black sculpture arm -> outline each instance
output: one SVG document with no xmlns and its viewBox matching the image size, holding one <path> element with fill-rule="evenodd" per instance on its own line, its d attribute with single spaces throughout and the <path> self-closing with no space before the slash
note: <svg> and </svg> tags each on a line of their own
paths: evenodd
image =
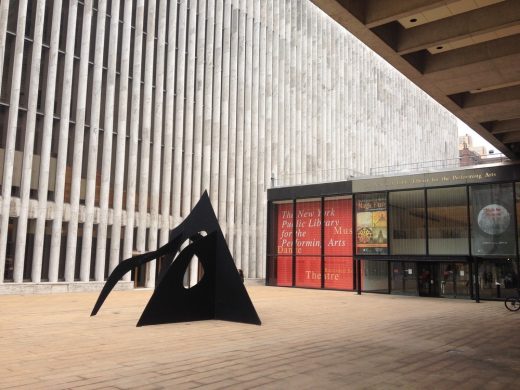
<svg viewBox="0 0 520 390">
<path fill-rule="evenodd" d="M 96 315 L 109 294 L 118 282 L 125 274 L 134 268 L 153 260 L 166 254 L 171 253 L 176 253 L 179 249 L 182 243 L 179 235 L 171 241 L 155 251 L 135 256 L 129 259 L 122 261 L 113 271 L 110 275 L 101 292 L 92 311 L 91 316 Z"/>
</svg>

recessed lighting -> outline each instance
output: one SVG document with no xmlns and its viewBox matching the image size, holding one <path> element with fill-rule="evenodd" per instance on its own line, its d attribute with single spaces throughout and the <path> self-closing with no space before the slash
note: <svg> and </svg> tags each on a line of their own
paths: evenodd
<svg viewBox="0 0 520 390">
<path fill-rule="evenodd" d="M 436 48 L 437 50 L 441 50 L 445 47 L 441 46 L 437 46 Z"/>
<path fill-rule="evenodd" d="M 417 19 L 415 18 L 413 18 L 409 20 L 411 21 L 409 22 L 413 23 L 417 22 Z"/>
</svg>

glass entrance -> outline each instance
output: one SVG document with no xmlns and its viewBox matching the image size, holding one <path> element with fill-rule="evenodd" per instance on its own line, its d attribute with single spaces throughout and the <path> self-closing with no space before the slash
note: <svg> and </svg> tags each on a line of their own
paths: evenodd
<svg viewBox="0 0 520 390">
<path fill-rule="evenodd" d="M 506 296 L 512 295 L 516 295 L 516 289 L 519 285 L 518 260 L 510 258 L 505 259 L 479 259 L 478 273 L 480 292 L 480 297 L 486 299 L 502 299 Z"/>
<path fill-rule="evenodd" d="M 418 265 L 418 291 L 420 296 L 437 297 L 439 296 L 439 263 L 419 262 Z"/>
<path fill-rule="evenodd" d="M 391 294 L 413 295 L 417 295 L 417 267 L 415 262 L 392 262 L 391 265 L 392 274 L 391 277 Z"/>
<path fill-rule="evenodd" d="M 440 263 L 440 296 L 453 298 L 462 297 L 466 298 L 470 296 L 470 277 L 469 264 L 465 263 Z"/>
</svg>

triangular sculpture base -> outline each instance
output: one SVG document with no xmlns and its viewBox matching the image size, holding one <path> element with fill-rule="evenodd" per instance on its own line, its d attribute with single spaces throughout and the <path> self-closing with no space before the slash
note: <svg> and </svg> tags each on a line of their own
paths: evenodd
<svg viewBox="0 0 520 390">
<path fill-rule="evenodd" d="M 137 326 L 215 319 L 261 325 L 261 322 L 242 282 L 240 276 L 230 253 L 206 192 L 203 196 L 185 220 L 176 228 L 170 232 L 170 241 L 165 245 L 156 251 L 133 257 L 120 263 L 110 275 L 95 305 L 91 315 L 96 315 L 109 293 L 124 274 L 136 267 L 164 255 L 163 266 L 166 270 L 159 277 L 155 290 L 139 320 Z M 190 288 L 184 287 L 183 279 L 187 268 L 195 255 L 203 269 L 203 276 L 197 284 Z M 175 257 L 184 242 L 188 239 L 192 242 Z"/>
</svg>

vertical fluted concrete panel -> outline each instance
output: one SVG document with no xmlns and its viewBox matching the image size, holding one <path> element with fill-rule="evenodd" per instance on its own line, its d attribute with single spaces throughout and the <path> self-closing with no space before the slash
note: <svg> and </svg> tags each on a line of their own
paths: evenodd
<svg viewBox="0 0 520 390">
<path fill-rule="evenodd" d="M 284 95 L 285 91 L 285 49 L 285 0 L 278 0 L 278 23 L 277 27 L 279 36 L 278 43 L 278 70 L 278 109 L 277 107 L 278 115 L 277 125 L 278 137 L 278 153 L 277 160 L 278 170 L 275 172 L 278 186 L 284 182 L 286 174 L 285 163 L 285 150 L 288 131 L 285 131 L 284 115 L 285 111 L 285 104 L 286 100 Z"/>
<path fill-rule="evenodd" d="M 59 37 L 62 10 L 61 9 L 62 4 L 61 0 L 56 0 L 53 5 L 48 65 L 47 70 L 47 86 L 45 94 L 43 129 L 42 144 L 40 154 L 40 161 L 38 187 L 38 203 L 36 213 L 36 221 L 33 256 L 33 261 L 31 275 L 31 281 L 37 283 L 41 281 L 44 240 L 45 223 L 47 212 L 47 198 L 49 183 L 50 153 L 51 148 L 54 102 L 56 87 L 57 68 Z M 58 264 L 54 263 L 49 266 L 49 275 L 57 275 Z M 75 3 L 70 3 L 69 14 L 73 12 L 75 16 L 69 16 L 69 19 L 75 19 L 76 10 Z"/>
<path fill-rule="evenodd" d="M 136 21 L 133 58 L 132 81 L 130 116 L 130 132 L 128 156 L 127 179 L 126 216 L 127 217 L 124 234 L 124 239 L 123 258 L 126 259 L 132 256 L 134 245 L 134 232 L 137 177 L 138 155 L 138 146 L 140 119 L 141 91 L 141 81 L 143 30 L 143 26 L 145 14 L 144 0 L 138 0 L 136 6 Z"/>
<path fill-rule="evenodd" d="M 27 0 L 22 0 L 19 2 L 17 27 L 14 53 L 12 81 L 9 108 L 5 151 L 3 171 L 2 196 L 0 222 L 0 282 L 3 282 L 6 257 L 7 240 L 11 200 L 11 189 L 13 177 L 13 169 L 15 150 L 15 144 L 17 131 L 19 102 L 20 98 L 20 87 L 22 75 L 22 71 L 24 50 L 24 36 L 27 7 Z M 20 269 L 20 265 L 14 265 Z"/>
<path fill-rule="evenodd" d="M 82 165 L 83 161 L 83 150 L 85 123 L 89 57 L 92 10 L 92 1 L 85 1 L 83 8 L 83 19 L 80 56 L 79 71 L 79 82 L 77 89 L 76 123 L 74 137 L 72 176 L 70 202 L 70 217 L 68 229 L 65 266 L 65 280 L 69 282 L 74 281 L 78 228 Z M 70 81 L 65 82 L 62 103 L 62 122 L 60 122 L 60 139 L 59 148 L 64 148 L 62 155 L 58 150 L 57 178 L 65 175 L 66 154 L 68 141 L 69 123 L 64 120 L 63 110 L 70 111 L 70 90 L 72 82 L 72 74 L 70 74 Z M 62 219 L 62 209 L 58 218 L 53 219 L 51 249 L 51 262 L 59 260 Z M 63 201 L 63 191 L 58 192 L 58 181 L 56 187 L 56 197 L 61 195 L 61 204 Z M 73 42 L 71 42 L 71 56 L 74 50 Z M 56 203 L 56 210 L 63 208 Z"/>
<path fill-rule="evenodd" d="M 26 239 L 27 235 L 27 222 L 29 210 L 29 199 L 32 171 L 36 118 L 37 102 L 38 94 L 34 93 L 29 95 L 27 113 L 23 159 L 22 164 L 22 175 L 20 189 L 20 212 L 18 220 L 15 247 L 15 255 L 14 282 L 23 282 Z M 38 0 L 36 7 L 35 23 L 30 75 L 29 80 L 29 88 L 34 91 L 38 90 L 39 86 L 41 56 L 42 44 L 43 23 L 45 12 L 45 0 Z"/>
<path fill-rule="evenodd" d="M 56 282 L 58 279 L 58 271 L 59 267 L 63 214 L 66 169 L 67 165 L 67 152 L 69 140 L 70 124 L 70 119 L 74 58 L 74 45 L 76 37 L 76 25 L 78 5 L 77 1 L 71 1 L 69 5 L 69 13 L 67 17 L 67 27 L 69 32 L 65 48 L 65 62 L 63 78 L 62 93 L 60 116 L 61 116 L 58 140 L 58 156 L 56 164 L 56 172 L 51 174 L 55 174 L 56 180 L 54 190 L 54 200 L 55 204 L 54 217 L 52 221 L 51 242 L 51 248 L 49 258 L 49 282 Z M 52 129 L 54 112 L 54 101 L 45 101 L 45 110 L 46 120 L 44 124 L 44 133 L 50 136 Z M 47 203 L 47 191 L 45 186 L 41 186 L 38 194 L 40 203 Z M 66 262 L 65 267 L 65 275 L 72 275 L 72 280 L 74 277 L 74 262 Z M 42 170 L 39 175 L 42 180 L 48 181 L 48 176 Z M 45 152 L 43 167 L 48 168 L 46 159 L 51 150 Z M 42 146 L 42 153 L 47 147 L 46 142 Z M 58 50 L 58 47 L 55 48 L 50 50 Z M 59 27 L 56 33 L 59 34 Z M 50 142 L 48 146 L 50 148 Z"/>
<path fill-rule="evenodd" d="M 164 150 L 162 167 L 161 194 L 161 212 L 160 245 L 165 245 L 168 241 L 170 226 L 172 165 L 173 161 L 172 157 L 173 139 L 174 114 L 175 84 L 177 22 L 177 3 L 170 3 L 169 8 L 168 38 L 166 76 L 166 98 L 164 106 Z"/>
<path fill-rule="evenodd" d="M 257 247 L 260 248 L 260 254 L 257 258 L 265 259 L 267 249 L 264 239 L 264 232 L 267 225 L 267 211 L 265 207 L 267 197 L 266 190 L 271 184 L 271 177 L 273 169 L 273 155 L 274 145 L 273 138 L 274 122 L 273 117 L 274 107 L 273 103 L 274 99 L 273 91 L 274 87 L 274 78 L 273 73 L 274 69 L 273 46 L 274 35 L 273 31 L 274 19 L 274 15 L 273 0 L 268 0 L 265 12 L 265 26 L 263 32 L 265 39 L 265 79 L 263 80 L 261 75 L 260 85 L 264 84 L 265 80 L 265 144 L 265 163 L 263 167 L 263 171 L 264 185 L 262 189 L 262 196 L 259 196 L 258 202 L 259 204 L 257 212 L 262 215 L 262 219 L 263 223 L 257 235 Z M 257 277 L 261 277 L 264 273 L 264 261 L 256 261 Z"/>
<path fill-rule="evenodd" d="M 98 3 L 97 14 L 95 52 L 94 56 L 93 77 L 90 126 L 89 132 L 87 174 L 86 181 L 85 218 L 84 224 L 81 253 L 80 276 L 80 281 L 89 281 L 90 277 L 94 216 L 94 207 L 96 184 L 100 117 L 102 88 L 103 66 L 104 46 L 105 38 L 106 0 L 100 0 Z M 98 271 L 102 276 L 104 268 L 98 267 Z"/>
<path fill-rule="evenodd" d="M 0 94 L 2 90 L 3 72 L 4 58 L 5 52 L 5 44 L 7 36 L 7 24 L 8 20 L 9 8 L 10 0 L 1 0 L 0 5 Z"/>
<path fill-rule="evenodd" d="M 226 219 L 227 237 L 228 245 L 234 255 L 236 255 L 234 250 L 235 220 L 235 181 L 237 126 L 238 71 L 239 32 L 239 15 L 238 0 L 233 0 L 232 4 L 231 23 L 230 69 L 229 96 L 229 104 L 228 143 L 227 186 Z"/>
<path fill-rule="evenodd" d="M 131 34 L 131 22 L 133 6 L 132 2 L 125 1 L 123 15 L 120 76 L 118 111 L 116 130 L 117 134 L 116 139 L 116 153 L 114 157 L 115 162 L 114 177 L 113 208 L 113 217 L 111 231 L 110 258 L 109 259 L 109 273 L 119 264 L 121 248 L 120 247 L 121 237 L 122 215 L 124 183 L 124 169 L 126 149 L 126 135 L 128 123 L 128 108 L 127 104 L 128 100 L 129 77 Z"/>
<path fill-rule="evenodd" d="M 218 218 L 225 220 L 220 213 L 221 194 L 219 190 L 223 187 L 220 182 L 220 162 L 223 157 L 220 152 L 222 145 L 224 132 L 221 126 L 222 122 L 222 101 L 223 72 L 223 54 L 224 46 L 223 42 L 224 36 L 224 11 L 225 5 L 223 0 L 218 0 L 215 5 L 214 16 L 215 29 L 213 33 L 208 32 L 208 40 L 213 34 L 214 57 L 212 61 L 213 68 L 207 71 L 212 72 L 212 76 L 207 75 L 213 80 L 213 87 L 211 97 L 210 96 L 212 109 L 211 116 L 211 156 L 208 160 L 210 161 L 210 198 L 213 204 Z M 227 142 L 227 133 L 225 142 Z"/>
<path fill-rule="evenodd" d="M 178 17 L 178 41 L 176 79 L 175 114 L 175 125 L 173 159 L 173 171 L 171 201 L 172 212 L 174 220 L 174 226 L 181 222 L 181 218 L 182 181 L 183 177 L 182 169 L 184 148 L 183 145 L 184 136 L 185 98 L 186 91 L 185 87 L 186 73 L 187 32 L 188 32 L 188 0 L 181 0 L 179 4 Z"/>
<path fill-rule="evenodd" d="M 218 192 L 219 190 L 218 207 L 218 213 L 219 220 L 222 226 L 222 230 L 229 240 L 227 226 L 228 222 L 229 210 L 227 201 L 228 197 L 228 153 L 230 122 L 230 108 L 231 56 L 232 16 L 234 11 L 230 0 L 223 3 L 223 19 L 222 26 L 223 30 L 222 37 L 222 73 L 221 88 L 220 111 L 220 134 L 219 157 L 219 171 L 218 175 L 219 179 Z"/>
<path fill-rule="evenodd" d="M 218 137 L 214 137 L 214 133 L 212 133 L 213 97 L 214 86 L 213 71 L 215 64 L 216 57 L 215 34 L 215 4 L 209 3 L 206 12 L 206 22 L 204 56 L 204 70 L 203 77 L 204 81 L 203 104 L 203 115 L 202 122 L 203 126 L 202 139 L 202 169 L 200 191 L 207 190 L 213 203 L 218 205 L 218 190 L 213 189 L 212 178 L 213 178 L 211 169 L 212 155 L 218 155 Z"/>
<path fill-rule="evenodd" d="M 242 231 L 243 197 L 244 149 L 245 123 L 246 75 L 246 56 L 247 10 L 247 0 L 240 0 L 239 18 L 238 25 L 238 50 L 237 59 L 238 63 L 237 74 L 237 92 L 236 115 L 236 157 L 234 203 L 232 210 L 234 210 L 235 217 L 233 229 L 230 233 L 234 244 L 233 249 L 235 256 L 234 258 L 238 268 L 242 268 L 242 255 L 241 250 L 243 229 Z"/>
<path fill-rule="evenodd" d="M 244 87 L 244 130 L 242 158 L 242 173 L 237 169 L 237 175 L 241 176 L 242 197 L 237 205 L 237 215 L 240 215 L 238 228 L 241 234 L 237 235 L 237 253 L 240 253 L 240 261 L 244 274 L 249 274 L 249 227 L 250 215 L 252 211 L 250 198 L 251 170 L 253 159 L 250 159 L 252 146 L 251 141 L 253 128 L 253 96 L 253 79 L 254 75 L 253 48 L 254 44 L 253 39 L 253 0 L 247 0 L 247 5 L 245 46 L 245 64 Z"/>
<path fill-rule="evenodd" d="M 149 194 L 150 156 L 150 149 L 152 118 L 152 108 L 154 61 L 155 35 L 155 21 L 156 1 L 149 1 L 146 13 L 147 22 L 144 76 L 144 81 L 142 109 L 140 144 L 140 157 L 138 163 L 140 167 L 138 181 L 138 201 L 139 219 L 136 224 L 137 224 L 136 250 L 140 253 L 146 252 L 146 237 Z"/>
<path fill-rule="evenodd" d="M 195 82 L 194 108 L 193 139 L 192 178 L 191 201 L 189 208 L 197 202 L 202 194 L 201 190 L 202 181 L 206 181 L 209 176 L 209 172 L 207 172 L 206 179 L 203 179 L 204 172 L 202 170 L 203 146 L 203 133 L 206 128 L 204 121 L 204 117 L 205 88 L 207 81 L 204 76 L 206 71 L 205 64 L 206 26 L 206 2 L 198 1 L 197 30 L 196 53 Z M 206 190 L 208 188 L 203 188 L 202 190 Z"/>
<path fill-rule="evenodd" d="M 272 53 L 271 57 L 272 77 L 272 97 L 271 101 L 272 107 L 272 118 L 271 141 L 271 163 L 269 175 L 270 175 L 270 185 L 274 185 L 279 178 L 274 175 L 280 173 L 279 164 L 280 159 L 279 152 L 280 148 L 279 133 L 280 135 L 279 126 L 279 41 L 278 37 L 279 25 L 279 9 L 278 0 L 273 0 L 272 11 L 272 25 L 269 30 L 272 38 Z"/>
<path fill-rule="evenodd" d="M 161 151 L 163 124 L 163 109 L 165 58 L 167 6 L 166 0 L 161 0 L 157 13 L 158 20 L 156 68 L 155 95 L 153 110 L 154 119 L 152 153 L 152 172 L 150 190 L 150 225 L 148 243 L 148 251 L 157 250 L 159 219 L 159 203 L 161 172 Z M 146 282 L 146 287 L 155 287 L 156 261 L 148 262 Z M 171 152 L 171 141 L 170 143 L 170 154 Z"/>
<path fill-rule="evenodd" d="M 291 130 L 291 135 L 290 142 L 291 146 L 289 159 L 290 163 L 291 181 L 292 184 L 298 184 L 299 180 L 298 176 L 299 168 L 297 165 L 298 156 L 301 152 L 301 141 L 298 127 L 297 114 L 296 110 L 297 106 L 296 85 L 298 76 L 296 66 L 296 44 L 298 40 L 296 30 L 296 20 L 297 10 L 295 0 L 287 0 L 286 3 L 290 13 L 289 24 L 290 38 L 288 42 L 289 49 L 288 53 L 289 63 L 289 68 L 288 72 L 289 80 L 289 127 Z"/>
<path fill-rule="evenodd" d="M 108 224 L 108 213 L 110 189 L 110 180 L 112 161 L 112 149 L 114 129 L 114 104 L 116 89 L 116 80 L 117 50 L 119 30 L 119 16 L 120 4 L 119 0 L 113 0 L 111 10 L 110 21 L 106 87 L 105 100 L 105 108 L 103 142 L 101 176 L 99 202 L 99 221 L 97 233 L 95 267 L 95 280 L 100 281 L 104 280 Z"/>
<path fill-rule="evenodd" d="M 256 180 L 256 185 L 251 187 L 251 194 L 254 199 L 254 217 L 252 220 L 250 230 L 250 244 L 253 249 L 252 254 L 249 258 L 250 264 L 250 277 L 259 277 L 261 268 L 259 268 L 261 262 L 256 261 L 257 258 L 264 258 L 263 251 L 263 246 L 260 240 L 264 227 L 264 220 L 263 205 L 266 204 L 266 197 L 264 197 L 265 181 L 266 176 L 265 169 L 267 159 L 266 142 L 266 129 L 265 125 L 266 119 L 266 59 L 267 55 L 266 47 L 267 33 L 266 29 L 267 21 L 267 13 L 268 1 L 257 4 L 255 29 L 257 35 L 258 49 L 258 56 L 257 63 L 258 69 L 256 81 L 257 98 L 255 105 L 258 111 L 256 116 L 257 130 L 256 136 L 257 144 L 256 155 L 259 156 L 254 173 Z"/>
<path fill-rule="evenodd" d="M 182 204 L 181 213 L 182 217 L 186 217 L 191 210 L 193 195 L 194 191 L 193 187 L 195 175 L 193 171 L 195 155 L 194 142 L 199 140 L 199 134 L 195 135 L 198 125 L 195 120 L 195 102 L 197 83 L 197 69 L 200 69 L 200 58 L 197 62 L 197 39 L 199 38 L 197 32 L 197 0 L 190 0 L 189 3 L 187 40 L 186 79 L 186 97 L 183 153 L 182 174 Z M 196 278 L 196 262 L 192 261 L 190 267 L 188 284 L 193 285 Z M 200 170 L 198 173 L 200 184 Z M 201 168 L 198 164 L 196 168 Z"/>
<path fill-rule="evenodd" d="M 142 253 L 168 241 L 168 232 L 187 215 L 203 190 L 207 188 L 238 267 L 243 269 L 247 277 L 263 277 L 266 246 L 266 189 L 271 185 L 288 185 L 346 179 L 349 174 L 369 174 L 372 167 L 457 157 L 456 127 L 454 118 L 307 0 L 238 0 L 124 1 L 121 27 L 118 2 L 112 2 L 110 16 L 102 14 L 106 1 L 100 1 L 96 12 L 91 1 L 85 1 L 82 24 L 76 29 L 77 1 L 70 1 L 68 21 L 60 36 L 61 2 L 54 2 L 50 42 L 44 97 L 45 101 L 37 205 L 28 201 L 31 149 L 34 103 L 28 102 L 21 191 L 20 207 L 12 207 L 12 171 L 16 125 L 19 112 L 20 77 L 27 78 L 30 90 L 35 89 L 36 68 L 29 74 L 20 76 L 17 68 L 8 76 L 13 82 L 9 106 L 8 143 L 3 188 L 0 240 L 5 242 L 10 210 L 18 222 L 15 280 L 20 280 L 23 270 L 23 246 L 28 218 L 36 216 L 35 248 L 33 254 L 32 282 L 41 281 L 46 218 L 53 219 L 49 280 L 57 281 L 63 223 L 68 223 L 65 280 L 74 281 L 78 236 L 83 239 L 81 280 L 89 280 L 93 231 L 97 231 L 95 279 L 103 280 L 106 260 L 110 271 L 136 249 Z M 0 20 L 0 61 L 4 58 L 8 8 L 17 2 L 2 1 Z M 85 207 L 80 204 L 82 166 L 87 167 Z M 51 139 L 58 139 L 57 172 L 52 171 Z M 65 42 L 64 63 L 57 67 L 58 42 Z M 98 159 L 98 129 L 103 122 L 103 153 Z M 24 26 L 18 25 L 16 45 L 23 50 Z M 146 285 L 153 286 L 155 271 L 152 265 L 146 273 Z M 71 176 L 70 205 L 63 189 Z M 102 76 L 103 52 L 106 56 L 106 91 Z M 58 114 L 59 134 L 52 135 L 54 116 Z M 88 152 L 83 156 L 85 131 L 89 131 Z M 195 265 L 189 272 L 192 285 L 198 272 Z M 110 17 L 110 32 L 99 36 Z M 47 202 L 47 191 L 55 191 L 54 202 Z M 94 194 L 100 178 L 99 208 Z M 1 272 L 5 262 L 5 244 L 0 259 Z M 80 54 L 76 61 L 73 56 L 75 43 Z M 33 66 L 38 62 L 36 49 L 31 59 Z M 76 112 L 73 119 L 69 112 L 74 101 Z M 54 112 L 54 100 L 59 99 L 60 109 Z M 124 248 L 119 248 L 124 228 Z M 37 32 L 32 46 L 39 46 Z M 72 176 L 66 163 L 72 160 Z M 110 236 L 110 252 L 105 249 Z M 14 57 L 12 63 L 24 63 Z M 99 109 L 104 107 L 104 121 Z"/>
</svg>

